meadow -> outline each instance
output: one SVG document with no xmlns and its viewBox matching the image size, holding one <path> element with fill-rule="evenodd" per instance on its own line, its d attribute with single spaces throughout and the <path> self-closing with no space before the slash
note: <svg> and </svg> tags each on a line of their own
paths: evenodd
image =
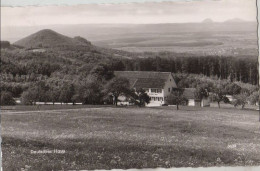
<svg viewBox="0 0 260 171">
<path fill-rule="evenodd" d="M 99 106 L 95 107 L 82 107 L 75 108 L 59 109 L 57 108 L 47 109 L 47 107 L 36 110 L 2 110 L 1 114 L 3 165 L 3 170 L 21 170 L 21 168 L 27 168 L 27 170 L 32 170 L 107 169 L 118 168 L 125 169 L 129 168 L 188 167 L 231 166 L 260 165 L 260 123 L 258 120 L 258 111 L 254 110 L 243 110 L 232 108 L 223 108 L 219 109 L 214 107 L 206 108 L 187 107 L 181 106 L 181 110 L 177 111 L 175 107 L 155 107 L 151 108 Z M 44 150 L 49 152 L 39 152 L 39 150 Z M 61 149 L 60 153 L 56 152 Z"/>
</svg>

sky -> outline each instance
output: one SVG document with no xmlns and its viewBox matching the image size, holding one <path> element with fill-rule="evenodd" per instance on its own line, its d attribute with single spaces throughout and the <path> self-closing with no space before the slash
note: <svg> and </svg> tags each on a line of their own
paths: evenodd
<svg viewBox="0 0 260 171">
<path fill-rule="evenodd" d="M 1 14 L 1 27 L 5 27 L 10 26 L 14 27 L 29 26 L 54 25 L 61 24 L 100 24 L 104 23 L 119 24 L 124 23 L 133 24 L 178 23 L 200 22 L 206 18 L 210 18 L 215 21 L 220 22 L 234 18 L 238 18 L 249 21 L 256 21 L 256 0 L 203 0 L 199 1 L 195 0 L 191 1 L 180 1 L 176 0 L 173 2 L 155 2 L 135 3 L 113 4 L 93 4 L 71 5 L 54 5 L 50 4 L 47 6 L 39 6 L 7 7 L 10 5 L 7 0 L 2 1 Z M 12 3 L 12 0 L 8 1 Z"/>
<path fill-rule="evenodd" d="M 2 0 L 1 6 L 25 6 L 32 5 L 37 6 L 59 4 L 73 5 L 78 4 L 91 4 L 110 3 L 122 3 L 141 2 L 158 2 L 167 1 L 165 0 Z M 170 1 L 189 1 L 187 0 L 167 0 Z M 195 0 L 188 0 L 191 1 L 197 1 Z"/>
</svg>

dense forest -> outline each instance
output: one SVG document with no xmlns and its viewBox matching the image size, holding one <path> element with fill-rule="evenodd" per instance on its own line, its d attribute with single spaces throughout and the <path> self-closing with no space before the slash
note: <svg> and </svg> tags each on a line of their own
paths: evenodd
<svg viewBox="0 0 260 171">
<path fill-rule="evenodd" d="M 213 56 L 199 57 L 201 56 L 185 57 L 186 58 L 180 57 L 164 58 L 159 56 L 154 57 L 142 58 L 131 60 L 122 60 L 124 64 L 124 70 L 150 71 L 170 72 L 175 73 L 200 74 L 210 77 L 216 77 L 220 79 L 229 79 L 231 82 L 236 81 L 240 81 L 245 83 L 249 83 L 255 85 L 257 84 L 257 79 L 258 75 L 257 68 L 257 59 L 249 58 L 240 58 L 220 56 Z M 121 69 L 120 67 L 115 69 Z"/>
</svg>

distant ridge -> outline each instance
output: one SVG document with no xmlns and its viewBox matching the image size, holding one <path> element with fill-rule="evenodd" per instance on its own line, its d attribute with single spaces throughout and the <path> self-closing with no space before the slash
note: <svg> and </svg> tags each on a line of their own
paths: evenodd
<svg viewBox="0 0 260 171">
<path fill-rule="evenodd" d="M 211 18 L 207 18 L 203 20 L 202 23 L 213 23 L 214 22 Z"/>
<path fill-rule="evenodd" d="M 239 18 L 234 18 L 232 19 L 226 20 L 225 23 L 237 23 L 248 22 Z"/>
<path fill-rule="evenodd" d="M 247 21 L 239 18 L 231 18 L 233 19 L 229 19 L 225 21 L 219 23 L 238 23 L 249 22 L 251 21 Z M 200 23 L 217 23 L 215 21 L 210 18 L 207 18 L 205 19 Z"/>
<path fill-rule="evenodd" d="M 91 45 L 91 42 L 82 37 L 78 36 L 77 36 L 73 38 L 75 39 L 74 40 L 81 42 L 81 43 Z"/>
<path fill-rule="evenodd" d="M 75 46 L 79 45 L 83 46 L 87 46 L 91 45 L 91 43 L 85 39 L 81 37 L 79 37 L 71 38 L 64 35 L 58 33 L 52 30 L 48 29 L 44 29 L 44 30 L 39 31 L 22 39 L 15 42 L 14 45 L 26 48 L 47 48 L 61 46 Z"/>
</svg>

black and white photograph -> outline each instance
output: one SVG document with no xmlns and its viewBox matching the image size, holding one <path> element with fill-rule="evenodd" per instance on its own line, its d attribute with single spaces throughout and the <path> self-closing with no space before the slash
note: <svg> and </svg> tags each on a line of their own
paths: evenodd
<svg viewBox="0 0 260 171">
<path fill-rule="evenodd" d="M 163 169 L 194 168 L 248 167 L 252 169 L 260 165 L 260 139 L 258 35 L 258 0 L 195 0 L 141 1 L 131 0 L 124 2 L 110 3 L 110 1 L 99 3 L 90 0 L 82 1 L 54 0 L 57 4 L 47 1 L 30 0 L 16 1 L 18 5 L 9 5 L 16 0 L 3 0 L 1 7 L 1 80 L 0 88 L 1 122 L 1 150 L 3 171 L 39 171 L 84 170 L 137 169 Z"/>
</svg>

